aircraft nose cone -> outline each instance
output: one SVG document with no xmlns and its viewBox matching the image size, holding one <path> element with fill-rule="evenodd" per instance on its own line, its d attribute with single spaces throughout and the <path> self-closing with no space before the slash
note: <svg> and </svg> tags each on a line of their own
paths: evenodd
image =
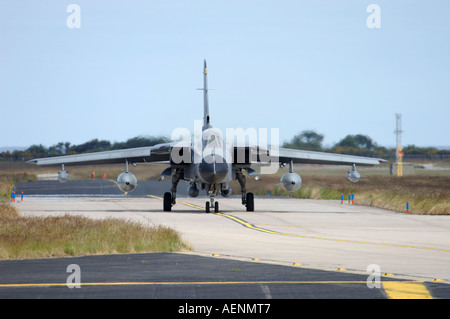
<svg viewBox="0 0 450 319">
<path fill-rule="evenodd" d="M 199 166 L 199 171 L 200 175 L 205 182 L 210 183 L 221 183 L 226 176 L 228 172 L 228 166 L 225 160 L 222 156 L 218 155 L 208 155 L 202 159 L 202 161 Z"/>
</svg>

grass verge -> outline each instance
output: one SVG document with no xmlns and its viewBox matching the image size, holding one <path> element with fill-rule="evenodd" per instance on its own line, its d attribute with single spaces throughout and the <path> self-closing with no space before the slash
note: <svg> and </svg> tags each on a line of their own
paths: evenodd
<svg viewBox="0 0 450 319">
<path fill-rule="evenodd" d="M 405 176 L 400 178 L 393 176 L 371 176 L 368 178 L 362 178 L 360 182 L 355 184 L 346 181 L 341 177 L 304 176 L 302 186 L 299 190 L 293 193 L 293 197 L 315 199 L 327 199 L 340 200 L 342 194 L 344 194 L 344 201 L 348 201 L 348 194 L 355 194 L 355 204 L 360 205 L 377 207 L 402 212 L 406 212 L 406 204 L 409 200 L 409 209 L 411 214 L 434 215 L 450 215 L 450 176 Z M 269 195 L 269 186 L 272 187 L 272 195 L 277 196 L 290 196 L 290 192 L 285 191 L 278 185 L 274 182 L 270 183 L 256 188 L 255 194 L 260 195 Z"/>
<path fill-rule="evenodd" d="M 0 197 L 10 197 L 14 184 L 21 181 L 30 182 L 36 181 L 36 177 L 33 175 L 25 172 L 23 173 L 12 173 L 6 174 L 4 173 L 0 174 Z"/>
<path fill-rule="evenodd" d="M 79 216 L 45 217 L 22 217 L 14 207 L 8 204 L 0 204 L 0 259 L 17 259 L 73 256 L 107 254 L 126 253 L 161 252 L 172 252 L 192 249 L 182 240 L 180 234 L 174 230 L 164 226 L 146 227 L 138 223 L 116 219 L 95 220 Z"/>
</svg>

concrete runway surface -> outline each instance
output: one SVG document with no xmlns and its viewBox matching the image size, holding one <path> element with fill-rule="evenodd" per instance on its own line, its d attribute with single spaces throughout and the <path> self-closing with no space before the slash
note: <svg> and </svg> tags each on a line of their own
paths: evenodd
<svg viewBox="0 0 450 319">
<path fill-rule="evenodd" d="M 172 212 L 162 212 L 162 198 L 156 194 L 142 197 L 26 197 L 23 202 L 15 204 L 25 216 L 48 216 L 74 214 L 95 218 L 118 217 L 137 221 L 149 225 L 165 225 L 175 228 L 192 245 L 194 252 L 186 254 L 175 254 L 180 261 L 184 258 L 200 258 L 201 262 L 192 262 L 208 277 L 219 265 L 232 262 L 241 264 L 226 269 L 252 269 L 251 267 L 274 267 L 272 272 L 267 270 L 259 276 L 239 279 L 248 284 L 259 283 L 256 294 L 246 293 L 247 298 L 409 298 L 450 298 L 450 216 L 415 216 L 375 208 L 344 204 L 338 201 L 309 200 L 286 198 L 255 198 L 255 212 L 246 212 L 239 198 L 218 198 L 220 205 L 220 214 L 204 213 L 206 198 L 179 198 Z M 373 274 L 381 276 L 382 289 L 369 289 L 366 280 Z M 227 295 L 242 298 L 236 291 L 247 291 L 231 285 L 226 289 L 235 291 Z M 269 283 L 290 286 L 284 288 L 291 293 L 283 294 L 275 293 L 280 290 Z M 203 294 L 193 293 L 192 286 L 190 295 L 187 291 L 183 298 L 204 298 Z M 227 298 L 221 293 L 215 295 L 210 290 L 205 298 Z M 177 278 L 181 282 L 190 281 L 187 271 L 185 278 L 181 272 Z M 125 274 L 117 274 L 117 281 L 127 280 Z M 4 268 L 13 261 L 0 262 L 0 268 Z M 108 294 L 102 296 L 123 298 L 123 292 L 112 296 Z M 0 276 L 1 283 L 5 282 L 3 269 Z M 10 288 L 0 286 L 0 294 Z M 358 286 L 351 289 L 341 289 L 353 284 Z M 177 293 L 167 298 L 182 298 Z M 327 294 L 322 292 L 327 281 Z M 257 268 L 250 273 L 258 274 Z M 216 271 L 217 277 L 221 275 L 221 271 Z M 299 284 L 293 292 L 294 283 Z M 351 276 L 343 280 L 342 275 Z M 216 289 L 223 292 L 223 286 Z M 210 278 L 211 284 L 217 281 Z M 110 277 L 107 281 L 116 281 Z M 212 262 L 215 266 L 207 267 Z"/>
</svg>

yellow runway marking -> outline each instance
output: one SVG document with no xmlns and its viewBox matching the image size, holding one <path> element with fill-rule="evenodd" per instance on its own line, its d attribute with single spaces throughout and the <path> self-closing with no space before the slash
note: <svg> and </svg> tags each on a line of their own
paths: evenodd
<svg viewBox="0 0 450 319">
<path fill-rule="evenodd" d="M 228 281 L 230 282 L 218 281 L 204 282 L 198 281 L 200 282 L 111 282 L 97 283 L 93 282 L 89 283 L 80 283 L 80 286 L 103 286 L 126 285 L 228 285 L 251 284 L 319 284 L 366 284 L 366 281 Z M 25 284 L 0 284 L 0 288 L 5 287 L 48 287 L 67 286 L 67 283 L 27 283 Z"/>
<path fill-rule="evenodd" d="M 180 201 L 176 201 L 176 203 L 182 204 L 188 206 L 199 209 L 204 210 L 205 210 L 205 208 L 195 205 L 185 202 Z M 163 200 L 163 198 L 158 196 L 152 195 L 146 195 L 149 197 L 158 199 Z"/>
<path fill-rule="evenodd" d="M 299 285 L 304 284 L 351 284 L 366 285 L 367 281 L 231 281 L 227 282 L 221 281 L 217 281 L 203 282 L 199 281 L 197 282 L 97 282 L 79 283 L 80 286 L 124 286 L 147 285 L 154 286 L 159 285 L 163 286 L 176 285 L 245 285 L 278 284 L 295 284 Z M 425 286 L 423 281 L 386 281 L 382 284 L 387 296 L 391 299 L 433 299 Z M 0 288 L 13 288 L 36 287 L 46 288 L 53 287 L 67 287 L 67 283 L 26 283 L 24 284 L 0 284 Z"/>
<path fill-rule="evenodd" d="M 432 299 L 432 298 L 428 290 L 423 283 L 419 282 L 405 282 L 387 281 L 382 283 L 384 289 L 387 295 L 391 299 Z"/>
<path fill-rule="evenodd" d="M 158 196 L 152 195 L 147 195 L 147 197 L 154 198 L 158 199 L 163 200 L 163 198 Z"/>
<path fill-rule="evenodd" d="M 229 285 L 252 284 L 258 285 L 261 284 L 366 284 L 366 281 L 209 281 L 207 282 L 197 281 L 191 282 L 94 282 L 80 283 L 80 286 L 103 286 L 126 285 Z M 67 286 L 67 283 L 25 283 L 23 284 L 0 284 L 0 288 L 11 287 L 48 287 Z M 393 287 L 400 287 L 408 285 L 420 285 L 424 283 L 421 281 L 391 281 L 387 282 L 383 282 L 383 285 L 394 283 L 397 285 L 390 285 Z"/>
<path fill-rule="evenodd" d="M 205 210 L 205 208 L 195 205 L 185 202 L 179 201 L 176 202 L 187 206 L 188 206 L 199 209 L 204 210 Z"/>
</svg>

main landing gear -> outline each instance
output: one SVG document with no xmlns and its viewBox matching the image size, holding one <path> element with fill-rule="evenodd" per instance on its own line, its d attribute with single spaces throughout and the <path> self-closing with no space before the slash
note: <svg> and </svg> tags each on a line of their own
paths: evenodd
<svg viewBox="0 0 450 319">
<path fill-rule="evenodd" d="M 241 169 L 240 171 L 236 171 L 236 177 L 240 185 L 241 189 L 242 199 L 242 204 L 247 207 L 246 208 L 247 211 L 254 211 L 254 194 L 250 192 L 248 194 L 246 191 L 246 180 L 245 176 L 242 172 Z"/>
<path fill-rule="evenodd" d="M 171 192 L 164 193 L 163 202 L 163 211 L 171 211 L 171 207 L 176 204 L 176 190 L 179 182 L 183 177 L 183 170 L 177 168 L 175 172 L 172 176 L 172 185 Z M 241 169 L 236 172 L 236 178 L 240 184 L 241 190 L 241 196 L 242 205 L 246 206 L 246 211 L 253 212 L 254 210 L 254 194 L 250 192 L 246 193 L 246 179 Z M 206 213 L 210 213 L 213 209 L 215 214 L 219 212 L 219 203 L 215 200 L 215 196 L 218 194 L 219 184 L 213 184 L 205 186 L 210 199 L 205 203 L 205 209 Z M 205 189 L 203 185 L 201 189 Z"/>
<path fill-rule="evenodd" d="M 246 208 L 247 211 L 254 211 L 254 194 L 250 192 L 248 193 L 244 193 L 243 191 L 242 196 L 242 204 L 247 207 Z M 173 206 L 173 202 L 175 199 L 170 192 L 166 192 L 165 194 L 164 192 L 163 203 L 163 210 L 166 211 L 171 211 L 171 207 Z M 205 207 L 205 211 L 206 213 L 210 213 L 212 208 L 213 210 L 214 208 L 214 213 L 218 213 L 219 211 L 219 204 L 218 202 L 214 200 L 214 196 L 210 196 L 210 201 L 207 201 Z"/>
<path fill-rule="evenodd" d="M 171 211 L 172 203 L 172 197 L 170 192 L 166 192 L 165 194 L 164 192 L 163 203 L 163 210 L 166 211 Z"/>
<path fill-rule="evenodd" d="M 166 211 L 171 211 L 171 207 L 176 204 L 176 192 L 178 184 L 180 180 L 183 176 L 183 170 L 181 169 L 176 169 L 175 173 L 172 177 L 172 185 L 171 192 L 168 192 L 164 193 L 163 202 L 163 210 Z"/>
<path fill-rule="evenodd" d="M 246 193 L 245 200 L 245 204 L 244 202 L 244 198 L 242 203 L 246 206 L 246 210 L 249 211 L 254 211 L 254 194 L 250 192 L 248 193 Z M 244 197 L 245 193 L 244 195 L 243 193 L 243 199 Z"/>
</svg>

